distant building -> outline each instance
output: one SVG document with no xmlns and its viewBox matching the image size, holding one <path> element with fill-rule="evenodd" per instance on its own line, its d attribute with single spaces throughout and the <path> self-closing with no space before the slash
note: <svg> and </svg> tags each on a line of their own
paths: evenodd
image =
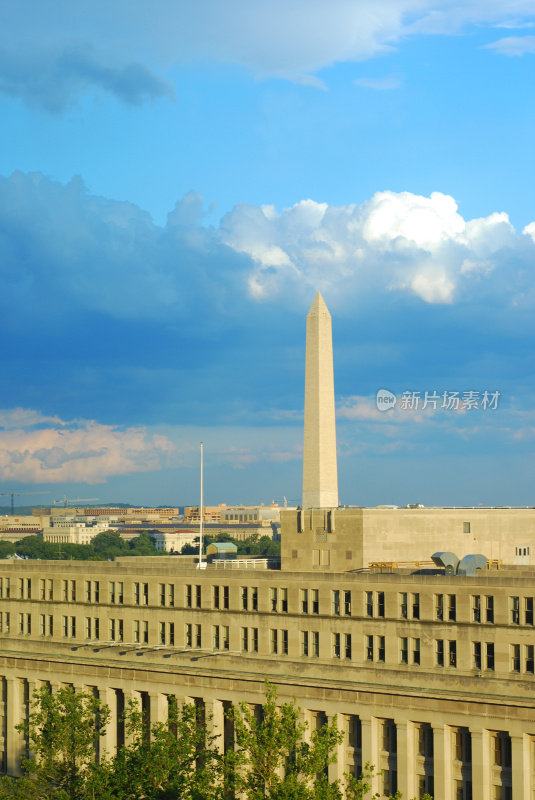
<svg viewBox="0 0 535 800">
<path fill-rule="evenodd" d="M 269 527 L 273 523 L 279 523 L 281 508 L 274 504 L 269 506 L 229 506 L 221 511 L 220 519 L 223 524 L 254 524 L 261 526 Z"/>
<path fill-rule="evenodd" d="M 107 522 L 88 524 L 72 518 L 55 519 L 53 526 L 49 527 L 43 529 L 43 541 L 46 542 L 60 544 L 77 544 L 88 545 L 98 534 L 114 530 Z"/>
<path fill-rule="evenodd" d="M 156 549 L 163 552 L 176 553 L 180 553 L 184 545 L 192 545 L 199 540 L 199 534 L 194 531 L 190 530 L 158 531 L 154 530 L 149 533 Z"/>
<path fill-rule="evenodd" d="M 221 513 L 226 507 L 225 503 L 217 506 L 203 506 L 203 521 L 209 522 L 210 521 L 219 522 L 221 519 Z M 186 506 L 184 509 L 184 522 L 200 522 L 200 506 Z"/>
</svg>

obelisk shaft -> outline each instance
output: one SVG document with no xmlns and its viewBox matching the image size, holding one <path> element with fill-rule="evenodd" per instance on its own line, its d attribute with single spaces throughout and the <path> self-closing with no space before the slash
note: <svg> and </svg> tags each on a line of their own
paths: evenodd
<svg viewBox="0 0 535 800">
<path fill-rule="evenodd" d="M 318 291 L 307 317 L 305 395 L 303 472 L 303 508 L 334 508 L 338 506 L 338 491 L 336 445 L 334 389 L 331 316 L 323 299 Z"/>
</svg>

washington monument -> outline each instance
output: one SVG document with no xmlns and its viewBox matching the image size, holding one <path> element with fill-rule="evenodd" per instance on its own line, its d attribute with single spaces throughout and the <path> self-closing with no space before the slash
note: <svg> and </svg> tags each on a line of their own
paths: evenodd
<svg viewBox="0 0 535 800">
<path fill-rule="evenodd" d="M 338 508 L 338 494 L 335 415 L 331 316 L 319 291 L 307 316 L 304 433 L 303 476 L 303 508 Z"/>
</svg>

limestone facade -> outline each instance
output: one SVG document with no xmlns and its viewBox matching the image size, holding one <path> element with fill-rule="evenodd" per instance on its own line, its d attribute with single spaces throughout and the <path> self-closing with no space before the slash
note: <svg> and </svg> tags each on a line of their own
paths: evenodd
<svg viewBox="0 0 535 800">
<path fill-rule="evenodd" d="M 535 788 L 535 586 L 533 569 L 526 566 L 465 577 L 424 574 L 262 570 L 197 570 L 168 556 L 150 560 L 120 559 L 112 563 L 72 562 L 0 561 L 0 757 L 3 768 L 15 775 L 25 744 L 13 727 L 26 716 L 32 690 L 46 682 L 54 686 L 66 683 L 95 692 L 109 705 L 113 715 L 103 746 L 111 751 L 124 736 L 120 721 L 121 710 L 131 697 L 138 698 L 154 722 L 165 718 L 169 696 L 190 699 L 206 708 L 222 741 L 224 710 L 237 701 L 261 704 L 266 677 L 278 687 L 280 700 L 295 699 L 312 725 L 335 715 L 345 735 L 332 776 L 373 763 L 383 774 L 374 779 L 374 790 L 382 794 L 399 789 L 407 799 L 428 791 L 438 800 L 533 800 Z"/>
<path fill-rule="evenodd" d="M 508 565 L 528 565 L 535 562 L 535 508 L 350 508 L 282 510 L 281 565 L 286 571 L 295 569 L 321 571 L 344 571 L 366 568 L 375 563 L 430 562 L 432 554 L 438 551 L 451 551 L 461 558 L 468 554 L 481 553 L 490 560 L 496 560 Z"/>
</svg>

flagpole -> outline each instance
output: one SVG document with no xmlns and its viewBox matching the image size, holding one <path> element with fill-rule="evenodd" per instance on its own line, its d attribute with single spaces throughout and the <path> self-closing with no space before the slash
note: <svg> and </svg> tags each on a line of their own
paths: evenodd
<svg viewBox="0 0 535 800">
<path fill-rule="evenodd" d="M 203 440 L 200 443 L 200 508 L 199 506 L 200 514 L 199 539 L 199 556 L 198 569 L 203 569 L 204 565 L 202 561 L 203 547 L 203 521 L 204 511 L 203 488 Z"/>
</svg>

